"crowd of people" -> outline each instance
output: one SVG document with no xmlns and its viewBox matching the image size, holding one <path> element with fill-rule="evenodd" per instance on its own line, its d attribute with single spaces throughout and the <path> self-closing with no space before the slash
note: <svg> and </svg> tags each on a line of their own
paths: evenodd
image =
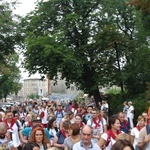
<svg viewBox="0 0 150 150">
<path fill-rule="evenodd" d="M 94 105 L 82 103 L 79 104 L 75 101 L 69 101 L 66 103 L 56 103 L 53 101 L 49 102 L 43 101 L 40 103 L 34 100 L 29 102 L 24 102 L 19 105 L 14 104 L 12 107 L 8 107 L 5 111 L 0 107 L 0 150 L 66 150 L 150 150 L 150 123 L 149 118 L 147 112 L 143 112 L 139 117 L 138 115 L 136 126 L 133 122 L 134 116 L 134 107 L 131 101 L 127 102 L 124 102 L 123 110 L 112 116 L 108 116 L 109 105 L 108 105 L 107 101 L 102 101 L 102 105 L 100 102 L 98 108 Z"/>
</svg>

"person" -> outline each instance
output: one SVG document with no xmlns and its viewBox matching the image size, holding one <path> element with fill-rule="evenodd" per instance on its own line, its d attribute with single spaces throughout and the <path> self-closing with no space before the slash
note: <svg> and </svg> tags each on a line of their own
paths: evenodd
<svg viewBox="0 0 150 150">
<path fill-rule="evenodd" d="M 111 150 L 134 150 L 133 146 L 130 141 L 126 140 L 117 140 L 115 144 L 112 146 Z"/>
<path fill-rule="evenodd" d="M 139 135 L 138 142 L 138 146 L 139 150 L 150 150 L 150 119 L 147 120 L 147 125 L 140 130 Z"/>
<path fill-rule="evenodd" d="M 28 114 L 25 119 L 25 121 L 23 125 L 23 128 L 30 127 L 32 126 L 32 118 L 31 114 Z"/>
<path fill-rule="evenodd" d="M 55 137 L 54 136 L 54 140 L 53 144 L 54 142 L 53 146 L 60 149 L 64 149 L 64 145 L 63 145 L 65 138 L 67 138 L 69 135 L 69 131 L 68 133 L 69 129 L 69 126 L 70 122 L 66 121 L 64 122 L 63 123 L 63 127 L 62 125 L 63 128 L 59 131 L 57 133 Z"/>
<path fill-rule="evenodd" d="M 121 133 L 120 130 L 120 121 L 118 117 L 117 116 L 113 116 L 109 118 L 109 124 L 107 133 L 103 133 L 101 136 L 100 140 L 99 140 L 98 144 L 101 149 L 106 148 L 106 150 L 111 150 L 112 145 L 116 142 L 116 140 L 117 136 Z"/>
<path fill-rule="evenodd" d="M 35 142 L 31 142 L 27 143 L 24 145 L 22 150 L 40 150 L 40 149 L 39 145 Z"/>
<path fill-rule="evenodd" d="M 60 128 L 60 123 L 63 117 L 64 117 L 64 113 L 62 109 L 61 110 L 61 105 L 59 105 L 58 104 L 57 109 L 54 113 L 55 117 L 56 117 L 57 127 Z"/>
<path fill-rule="evenodd" d="M 124 115 L 125 113 L 125 118 L 127 121 L 127 112 L 129 107 L 128 106 L 126 101 L 124 101 L 123 106 L 124 104 L 123 111 Z"/>
<path fill-rule="evenodd" d="M 131 132 L 131 141 L 133 144 L 135 150 L 138 150 L 138 145 L 137 147 L 139 135 L 140 130 L 145 126 L 145 120 L 144 116 L 138 116 L 137 122 L 138 120 L 137 125 L 137 126 L 132 129 Z"/>
<path fill-rule="evenodd" d="M 73 146 L 73 150 L 85 150 L 83 149 L 88 150 L 86 149 L 93 150 L 101 150 L 99 146 L 96 144 L 91 142 L 93 141 L 91 141 L 93 134 L 93 130 L 90 126 L 86 125 L 82 128 L 81 133 L 81 140 L 75 144 Z"/>
<path fill-rule="evenodd" d="M 107 124 L 105 119 L 100 115 L 99 110 L 100 109 L 94 108 L 93 107 L 92 114 L 92 118 L 88 120 L 87 125 L 91 126 L 93 129 L 93 133 L 92 142 L 94 143 L 98 143 L 99 140 L 101 136 L 104 132 L 107 132 Z"/>
<path fill-rule="evenodd" d="M 57 127 L 56 120 L 57 119 L 53 118 L 49 120 L 48 124 L 48 128 L 47 128 L 49 132 L 50 136 L 50 141 L 52 147 L 53 145 L 54 138 L 59 130 Z"/>
<path fill-rule="evenodd" d="M 108 101 L 102 101 L 101 110 L 103 110 L 106 116 L 108 116 L 108 112 L 109 106 L 107 102 Z"/>
<path fill-rule="evenodd" d="M 50 145 L 50 141 L 48 140 L 47 139 L 43 128 L 41 127 L 36 127 L 32 132 L 29 139 L 29 142 L 35 142 L 40 146 L 40 150 L 47 150 L 45 149 L 52 147 Z"/>
<path fill-rule="evenodd" d="M 59 128 L 61 131 L 63 123 L 65 121 L 69 121 L 70 123 L 74 123 L 75 122 L 74 113 L 73 112 L 69 110 L 65 116 L 64 116 L 60 122 Z"/>
<path fill-rule="evenodd" d="M 64 142 L 64 148 L 65 146 L 64 150 L 72 150 L 74 144 L 80 141 L 80 134 L 79 136 L 80 129 L 79 125 L 74 123 L 75 124 L 70 124 L 69 127 L 69 134 L 70 136 L 65 139 Z"/>
<path fill-rule="evenodd" d="M 13 145 L 15 145 L 13 146 L 19 149 L 17 150 L 21 150 L 22 149 L 21 144 L 21 143 L 18 131 L 19 129 L 19 127 L 18 127 L 16 118 L 13 117 L 13 114 L 11 110 L 9 110 L 5 112 L 5 118 L 7 118 L 3 121 L 6 123 L 7 127 L 7 131 L 9 131 L 11 135 Z"/>
<path fill-rule="evenodd" d="M 79 125 L 80 129 L 85 125 L 83 121 L 82 123 L 82 116 L 80 114 L 76 114 L 75 117 L 75 123 Z"/>
<path fill-rule="evenodd" d="M 87 121 L 92 118 L 92 114 L 93 106 L 92 105 L 88 105 L 87 108 L 87 114 L 83 116 L 84 123 L 87 124 Z"/>
<path fill-rule="evenodd" d="M 11 136 L 9 132 L 7 131 L 7 127 L 6 123 L 2 122 L 0 122 L 0 149 L 4 149 L 5 148 L 11 150 L 17 150 L 17 148 L 15 148 L 11 140 Z"/>
<path fill-rule="evenodd" d="M 129 107 L 127 113 L 127 118 L 130 125 L 131 130 L 134 126 L 133 122 L 134 116 L 134 108 L 131 101 L 129 101 L 128 104 Z"/>
<path fill-rule="evenodd" d="M 125 133 L 130 133 L 130 127 L 129 123 L 125 118 L 125 114 L 123 112 L 119 112 L 118 115 L 117 115 L 120 120 L 120 125 L 121 123 L 120 130 Z"/>
<path fill-rule="evenodd" d="M 142 112 L 142 116 L 144 116 L 145 120 L 145 126 L 147 123 L 148 116 L 147 112 Z"/>
<path fill-rule="evenodd" d="M 40 114 L 41 119 L 42 123 L 42 126 L 45 128 L 47 128 L 48 120 L 47 121 L 48 117 L 48 108 L 46 102 L 43 102 L 42 107 L 39 114 Z"/>
<path fill-rule="evenodd" d="M 23 129 L 20 131 L 19 132 L 21 140 L 23 143 L 28 143 L 28 140 L 31 134 L 33 129 L 37 127 L 42 127 L 41 120 L 39 116 L 35 115 L 32 117 L 32 127 L 27 127 Z M 48 140 L 50 140 L 50 136 L 48 131 L 45 127 L 44 130 L 44 131 Z"/>
</svg>

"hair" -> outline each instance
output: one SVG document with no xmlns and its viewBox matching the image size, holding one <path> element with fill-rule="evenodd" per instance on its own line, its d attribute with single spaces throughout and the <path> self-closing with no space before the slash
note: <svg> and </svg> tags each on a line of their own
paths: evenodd
<svg viewBox="0 0 150 150">
<path fill-rule="evenodd" d="M 42 131 L 43 137 L 42 143 L 45 144 L 47 144 L 49 142 L 46 137 L 46 135 L 43 128 L 41 127 L 36 127 L 32 132 L 30 137 L 29 142 L 36 142 L 35 137 L 36 132 L 38 131 Z"/>
<path fill-rule="evenodd" d="M 39 147 L 40 149 L 40 146 L 35 142 L 28 142 L 30 143 L 26 143 L 23 147 L 22 150 L 33 150 L 34 147 Z"/>
<path fill-rule="evenodd" d="M 65 120 L 70 121 L 70 116 L 75 113 L 71 112 L 73 111 L 68 111 L 64 117 L 64 119 L 67 119 Z"/>
<path fill-rule="evenodd" d="M 131 150 L 134 150 L 134 148 L 132 144 L 130 144 L 132 143 L 127 140 L 117 140 L 115 144 L 112 146 L 111 150 L 122 150 L 127 146 L 131 148 Z"/>
<path fill-rule="evenodd" d="M 8 109 L 8 110 L 5 111 L 5 114 L 10 113 L 12 113 L 12 111 Z"/>
<path fill-rule="evenodd" d="M 64 121 L 62 127 L 65 129 L 69 129 L 70 122 L 68 121 Z"/>
<path fill-rule="evenodd" d="M 99 111 L 99 109 L 97 108 L 93 108 L 92 111 L 100 112 Z"/>
<path fill-rule="evenodd" d="M 82 115 L 78 113 L 78 114 L 75 115 L 75 117 L 80 117 L 82 121 Z"/>
<path fill-rule="evenodd" d="M 140 115 L 139 117 L 138 115 L 137 121 L 140 121 L 142 118 L 145 122 L 146 120 L 146 118 L 144 116 Z"/>
<path fill-rule="evenodd" d="M 109 122 L 108 129 L 111 129 L 111 125 L 115 123 L 117 119 L 118 120 L 120 121 L 120 120 L 117 116 L 113 116 L 109 118 Z"/>
<path fill-rule="evenodd" d="M 73 130 L 72 135 L 74 136 L 79 134 L 80 130 L 80 128 L 78 124 L 72 123 L 74 124 L 70 124 L 69 126 L 70 127 L 68 128 Z"/>
<path fill-rule="evenodd" d="M 91 126 L 87 125 L 86 125 L 82 127 L 81 132 L 82 133 L 85 127 L 86 129 L 87 127 L 91 129 L 91 134 L 93 134 L 93 128 Z"/>
<path fill-rule="evenodd" d="M 49 120 L 48 125 L 48 130 L 52 128 L 54 120 L 55 122 L 56 120 L 57 119 L 53 118 Z"/>
</svg>

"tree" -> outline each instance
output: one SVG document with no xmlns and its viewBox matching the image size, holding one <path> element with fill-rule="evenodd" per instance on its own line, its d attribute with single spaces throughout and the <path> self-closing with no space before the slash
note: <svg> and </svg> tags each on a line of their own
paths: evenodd
<svg viewBox="0 0 150 150">
<path fill-rule="evenodd" d="M 126 5 L 124 0 L 111 1 L 107 0 L 103 1 L 91 0 L 78 1 L 78 0 L 50 0 L 45 2 L 43 1 L 39 2 L 36 10 L 32 12 L 22 20 L 26 45 L 25 58 L 24 66 L 31 74 L 37 72 L 44 74 L 48 74 L 51 79 L 57 80 L 58 71 L 62 74 L 61 78 L 66 80 L 66 85 L 75 82 L 78 87 L 90 95 L 94 95 L 97 104 L 101 99 L 99 91 L 99 85 L 113 85 L 111 84 L 119 85 L 123 92 L 124 76 L 122 72 L 126 63 L 130 61 L 130 55 L 136 47 L 134 42 L 135 24 L 135 11 L 130 7 Z"/>
<path fill-rule="evenodd" d="M 11 6 L 12 7 L 14 6 L 16 2 L 11 3 L 8 3 L 4 1 L 3 1 L 1 2 L 0 3 L 0 38 L 0 85 L 1 87 L 6 80 L 11 76 L 12 72 L 13 71 L 11 67 L 12 63 L 11 62 L 13 58 L 16 53 L 15 51 L 16 47 L 19 37 L 17 33 L 17 28 L 18 23 L 15 21 L 15 17 L 16 17 L 12 12 Z M 15 63 L 17 63 L 16 61 L 15 59 Z"/>
</svg>

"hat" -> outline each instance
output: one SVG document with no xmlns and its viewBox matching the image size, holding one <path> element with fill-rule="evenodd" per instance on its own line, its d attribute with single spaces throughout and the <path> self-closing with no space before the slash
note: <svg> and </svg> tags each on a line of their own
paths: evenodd
<svg viewBox="0 0 150 150">
<path fill-rule="evenodd" d="M 32 122 L 37 121 L 41 121 L 41 120 L 40 116 L 36 115 L 35 114 L 32 118 Z"/>
</svg>

